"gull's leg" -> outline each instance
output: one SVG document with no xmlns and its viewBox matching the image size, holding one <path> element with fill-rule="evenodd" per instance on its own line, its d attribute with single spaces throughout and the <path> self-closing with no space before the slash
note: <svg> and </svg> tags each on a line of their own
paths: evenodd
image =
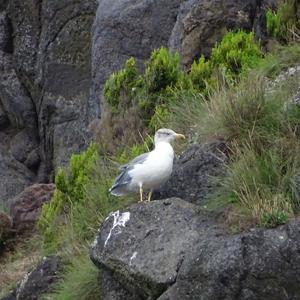
<svg viewBox="0 0 300 300">
<path fill-rule="evenodd" d="M 153 191 L 151 189 L 148 195 L 148 200 L 146 201 L 150 202 L 151 200 L 152 193 Z"/>
<path fill-rule="evenodd" d="M 142 186 L 141 184 L 139 188 L 140 194 L 140 202 L 143 202 L 143 191 Z"/>
</svg>

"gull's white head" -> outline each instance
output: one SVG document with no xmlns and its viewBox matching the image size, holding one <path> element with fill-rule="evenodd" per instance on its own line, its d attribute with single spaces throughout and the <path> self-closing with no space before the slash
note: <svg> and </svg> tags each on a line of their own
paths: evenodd
<svg viewBox="0 0 300 300">
<path fill-rule="evenodd" d="M 179 134 L 170 129 L 162 128 L 157 131 L 156 131 L 155 135 L 154 140 L 155 145 L 159 143 L 160 142 L 165 142 L 169 143 L 178 138 L 185 138 L 185 136 L 181 134 Z"/>
</svg>

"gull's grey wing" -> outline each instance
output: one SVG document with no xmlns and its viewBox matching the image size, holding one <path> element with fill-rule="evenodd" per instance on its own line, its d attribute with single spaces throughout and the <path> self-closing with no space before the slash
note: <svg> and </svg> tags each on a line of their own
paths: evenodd
<svg viewBox="0 0 300 300">
<path fill-rule="evenodd" d="M 121 166 L 120 169 L 121 170 L 122 170 L 133 167 L 136 164 L 141 164 L 146 161 L 146 160 L 149 155 L 149 151 L 148 153 L 145 153 L 140 155 L 136 157 L 132 160 L 126 164 Z"/>
<path fill-rule="evenodd" d="M 121 172 L 117 178 L 115 180 L 110 190 L 111 193 L 115 195 L 123 195 L 126 190 L 126 186 L 131 183 L 132 178 L 129 174 L 129 171 L 133 169 L 136 164 L 141 164 L 146 161 L 146 160 L 149 155 L 149 153 L 145 153 L 136 157 L 132 160 L 126 164 L 120 167 Z"/>
</svg>

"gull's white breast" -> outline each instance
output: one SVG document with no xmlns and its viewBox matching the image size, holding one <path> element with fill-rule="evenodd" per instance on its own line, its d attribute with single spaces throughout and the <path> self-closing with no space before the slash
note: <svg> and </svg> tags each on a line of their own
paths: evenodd
<svg viewBox="0 0 300 300">
<path fill-rule="evenodd" d="M 156 145 L 154 151 L 150 152 L 147 158 L 142 164 L 138 164 L 131 170 L 128 173 L 132 179 L 129 189 L 134 190 L 138 190 L 140 185 L 142 185 L 143 189 L 153 189 L 157 188 L 162 184 L 168 180 L 172 172 L 173 165 L 174 153 L 172 146 L 166 142 L 161 142 Z"/>
</svg>

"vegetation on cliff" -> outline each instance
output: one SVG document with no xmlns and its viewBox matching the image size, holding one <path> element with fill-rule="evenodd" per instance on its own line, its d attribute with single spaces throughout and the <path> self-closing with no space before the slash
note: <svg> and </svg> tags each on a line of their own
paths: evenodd
<svg viewBox="0 0 300 300">
<path fill-rule="evenodd" d="M 123 208 L 136 201 L 135 197 L 118 198 L 111 196 L 108 190 L 114 177 L 118 165 L 149 149 L 152 143 L 151 136 L 156 129 L 163 126 L 185 133 L 189 136 L 189 142 L 204 142 L 216 137 L 224 138 L 228 146 L 230 158 L 225 176 L 219 179 L 222 183 L 222 203 L 231 204 L 234 208 L 254 217 L 258 225 L 272 227 L 284 223 L 296 214 L 299 207 L 299 195 L 296 188 L 295 179 L 299 174 L 300 164 L 299 154 L 300 148 L 299 130 L 300 108 L 289 101 L 296 90 L 298 78 L 292 77 L 272 85 L 272 80 L 300 60 L 300 46 L 296 44 L 289 44 L 265 54 L 251 32 L 236 31 L 227 33 L 221 42 L 215 45 L 209 58 L 202 56 L 192 64 L 188 71 L 181 69 L 180 56 L 176 53 L 171 53 L 166 48 L 156 49 L 146 63 L 144 71 L 140 72 L 133 57 L 129 59 L 122 70 L 111 75 L 105 85 L 104 92 L 108 113 L 103 118 L 101 130 L 98 135 L 98 145 L 92 143 L 85 152 L 73 155 L 68 168 L 57 173 L 55 179 L 56 191 L 51 203 L 44 206 L 39 223 L 39 228 L 43 241 L 43 254 L 56 253 L 62 256 L 66 265 L 61 281 L 49 299 L 94 299 L 100 294 L 97 279 L 97 271 L 88 258 L 88 250 L 99 225 L 111 211 Z M 269 34 L 283 44 L 296 39 L 299 20 L 294 18 L 296 4 L 293 4 L 293 14 L 289 14 L 291 7 L 286 4 L 276 12 L 269 11 L 267 15 L 267 23 Z M 220 201 L 212 196 L 211 203 Z"/>
</svg>

